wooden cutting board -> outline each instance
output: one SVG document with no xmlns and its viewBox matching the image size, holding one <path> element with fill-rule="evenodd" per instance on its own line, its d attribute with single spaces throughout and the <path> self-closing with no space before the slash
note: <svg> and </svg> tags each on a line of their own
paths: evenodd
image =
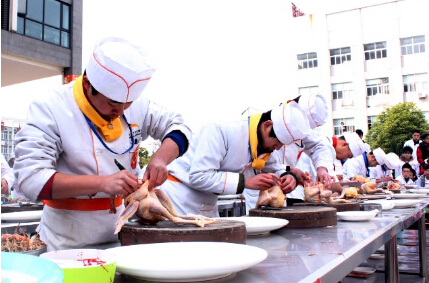
<svg viewBox="0 0 429 283">
<path fill-rule="evenodd" d="M 284 207 L 279 210 L 267 210 L 259 208 L 257 209 L 249 209 L 249 216 L 272 217 L 276 218 L 287 219 L 290 223 L 283 228 L 305 228 L 322 227 L 336 225 L 337 221 L 336 208 L 331 207 L 311 206 L 293 206 L 289 207 Z"/>
<path fill-rule="evenodd" d="M 221 242 L 238 243 L 242 244 L 246 243 L 247 234 L 244 222 L 238 221 L 217 219 L 219 220 L 204 227 L 200 227 L 193 225 L 177 225 L 167 220 L 158 222 L 156 225 L 145 225 L 135 222 L 129 222 L 124 225 L 120 232 L 120 241 L 123 246 L 129 245 L 153 243 L 172 242 L 201 241 Z"/>
<path fill-rule="evenodd" d="M 311 203 L 307 202 L 299 203 L 295 203 L 294 206 L 314 206 L 331 207 L 336 208 L 337 212 L 348 211 L 359 211 L 360 209 L 360 203 L 355 201 L 351 201 L 350 203 Z"/>
</svg>

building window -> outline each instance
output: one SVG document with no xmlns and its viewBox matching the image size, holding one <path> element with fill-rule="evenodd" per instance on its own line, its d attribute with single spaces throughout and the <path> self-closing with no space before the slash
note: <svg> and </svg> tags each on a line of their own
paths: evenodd
<svg viewBox="0 0 429 283">
<path fill-rule="evenodd" d="M 370 60 L 383 58 L 387 57 L 387 48 L 386 50 L 387 45 L 385 41 L 383 42 L 379 42 L 367 44 L 364 45 L 365 59 L 366 60 Z"/>
<path fill-rule="evenodd" d="M 70 6 L 62 2 L 54 0 L 18 0 L 18 12 L 17 33 L 18 33 L 57 45 L 64 46 L 62 47 L 70 48 Z"/>
<path fill-rule="evenodd" d="M 343 64 L 349 61 L 351 61 L 351 51 L 350 47 L 343 47 L 345 48 L 331 49 L 330 51 L 331 65 L 334 65 Z"/>
<path fill-rule="evenodd" d="M 336 136 L 340 136 L 344 134 L 342 133 L 348 132 L 350 133 L 355 132 L 354 118 L 343 118 L 341 119 L 335 119 L 333 120 L 334 128 L 334 135 Z"/>
<path fill-rule="evenodd" d="M 404 93 L 411 92 L 427 92 L 428 88 L 427 75 L 427 73 L 421 73 L 423 74 L 418 74 L 404 75 L 403 77 Z"/>
<path fill-rule="evenodd" d="M 424 53 L 425 51 L 425 35 L 420 35 L 422 36 L 418 36 L 403 38 L 400 39 L 401 49 L 401 54 L 403 55 L 407 55 L 417 53 Z"/>
<path fill-rule="evenodd" d="M 376 120 L 376 116 L 368 116 L 368 130 L 371 129 L 372 125 Z"/>
<path fill-rule="evenodd" d="M 309 87 L 303 87 L 299 88 L 299 95 L 308 94 L 317 94 L 319 91 L 319 87 L 317 86 L 311 86 Z"/>
<path fill-rule="evenodd" d="M 366 80 L 366 84 L 367 94 L 368 97 L 374 96 L 378 94 L 384 94 L 388 95 L 390 93 L 389 90 L 389 78 L 382 78 L 378 79 Z"/>
<path fill-rule="evenodd" d="M 316 68 L 318 66 L 317 59 L 317 53 L 313 52 L 311 53 L 299 54 L 297 55 L 298 65 L 298 69 Z"/>
<path fill-rule="evenodd" d="M 341 83 L 339 84 L 333 84 L 332 87 L 332 92 L 333 98 L 334 100 L 339 99 L 352 99 L 353 97 L 353 87 L 352 83 Z"/>
</svg>

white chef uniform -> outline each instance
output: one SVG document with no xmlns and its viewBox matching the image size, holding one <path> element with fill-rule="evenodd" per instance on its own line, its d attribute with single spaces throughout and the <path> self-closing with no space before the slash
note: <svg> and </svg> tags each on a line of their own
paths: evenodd
<svg viewBox="0 0 429 283">
<path fill-rule="evenodd" d="M 365 152 L 360 155 L 356 157 L 347 160 L 343 165 L 343 170 L 344 180 L 351 180 L 354 176 L 359 175 L 368 178 L 370 177 L 369 168 L 368 163 L 366 159 L 366 154 Z M 373 152 L 377 162 L 381 165 L 385 164 L 386 159 L 386 155 L 381 148 L 376 148 Z"/>
<path fill-rule="evenodd" d="M 139 144 L 150 136 L 155 139 L 161 139 L 174 130 L 179 130 L 190 139 L 191 133 L 180 115 L 155 104 L 145 97 L 140 96 L 154 70 L 147 62 L 146 58 L 140 49 L 128 42 L 115 38 L 109 38 L 98 42 L 86 70 L 89 81 L 102 95 L 119 102 L 134 101 L 124 114 L 128 123 L 122 117 L 120 121 L 122 125 L 123 131 L 120 137 L 110 142 L 104 141 L 106 148 L 90 128 L 90 122 L 87 122 L 75 99 L 74 93 L 78 88 L 82 92 L 81 79 L 53 90 L 43 101 L 35 101 L 29 108 L 27 122 L 18 133 L 16 137 L 16 159 L 14 170 L 19 182 L 19 187 L 30 200 L 36 200 L 43 187 L 55 172 L 59 172 L 72 175 L 109 175 L 119 171 L 114 161 L 115 158 L 128 170 L 135 173 Z M 123 210 L 123 206 L 117 207 L 117 214 L 109 214 L 109 210 L 80 211 L 55 208 L 45 205 L 38 230 L 42 240 L 46 243 L 49 250 L 67 249 L 110 242 L 118 240 L 118 236 L 113 234 L 118 216 Z M 93 198 L 109 198 L 109 194 L 97 193 Z M 88 199 L 88 196 L 83 196 L 78 199 Z M 118 154 L 110 152 L 107 147 Z M 130 148 L 129 152 L 121 154 Z"/>
<path fill-rule="evenodd" d="M 399 165 L 394 169 L 395 171 L 395 176 L 399 176 L 402 175 L 402 167 L 405 163 L 409 163 L 411 165 L 412 169 L 414 169 L 416 173 L 416 177 L 420 177 L 419 176 L 420 165 L 416 159 L 414 159 L 409 162 L 406 162 L 402 160 L 399 161 Z"/>
<path fill-rule="evenodd" d="M 13 169 L 10 167 L 3 154 L 1 154 L 1 178 L 6 180 L 9 190 L 8 196 L 15 181 L 15 177 L 13 173 Z"/>
<path fill-rule="evenodd" d="M 415 183 L 410 177 L 407 182 L 404 177 L 402 176 L 404 175 L 401 175 L 394 179 L 398 181 L 400 185 L 413 185 L 417 183 L 417 185 L 420 181 L 420 179 L 418 179 Z"/>
<path fill-rule="evenodd" d="M 239 180 L 239 174 L 243 173 L 248 178 L 260 172 L 252 168 L 252 157 L 249 147 L 249 123 L 247 119 L 239 121 L 222 123 L 211 123 L 202 127 L 199 133 L 194 136 L 187 152 L 181 157 L 172 162 L 168 167 L 169 173 L 180 181 L 167 180 L 160 188 L 167 194 L 178 214 L 198 214 L 210 217 L 219 217 L 217 203 L 218 195 L 236 194 Z M 296 140 L 304 138 L 309 132 L 309 126 L 302 110 L 297 103 L 293 102 L 273 109 L 271 115 L 274 131 L 281 143 L 290 144 Z M 279 162 L 270 154 L 261 173 L 274 173 L 278 175 L 284 172 Z"/>
<path fill-rule="evenodd" d="M 412 148 L 413 150 L 412 155 L 415 161 L 416 159 L 417 161 L 417 147 L 418 149 L 420 142 L 421 144 L 421 140 L 419 140 L 417 144 L 414 144 L 414 140 L 413 139 L 409 139 L 411 140 L 406 141 L 403 146 L 403 147 L 408 146 Z"/>
</svg>

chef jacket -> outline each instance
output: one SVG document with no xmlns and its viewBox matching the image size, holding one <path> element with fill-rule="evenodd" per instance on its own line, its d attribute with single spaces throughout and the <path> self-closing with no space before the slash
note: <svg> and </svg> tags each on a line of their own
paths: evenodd
<svg viewBox="0 0 429 283">
<path fill-rule="evenodd" d="M 375 179 L 375 180 L 384 178 L 389 176 L 393 178 L 392 174 L 392 170 L 383 170 L 382 166 L 381 165 L 377 165 L 377 166 L 368 168 L 370 169 L 370 179 Z M 377 182 L 377 187 L 382 188 L 384 183 L 385 182 L 379 182 L 378 184 Z M 387 182 L 385 183 L 391 183 L 389 182 L 391 181 Z"/>
<path fill-rule="evenodd" d="M 181 115 L 170 111 L 152 102 L 143 96 L 134 101 L 124 114 L 131 127 L 131 129 L 121 116 L 123 131 L 121 136 L 112 142 L 104 142 L 110 149 L 118 153 L 123 153 L 132 145 L 132 150 L 124 154 L 114 154 L 104 147 L 90 128 L 75 100 L 73 92 L 73 83 L 69 83 L 51 91 L 45 100 L 33 102 L 30 106 L 28 112 L 27 122 L 16 135 L 16 159 L 14 167 L 14 172 L 18 179 L 18 187 L 30 200 L 36 200 L 43 187 L 55 172 L 73 175 L 109 175 L 119 171 L 113 159 L 117 159 L 129 172 L 135 173 L 139 144 L 150 136 L 155 139 L 161 139 L 173 130 L 180 130 L 189 140 L 191 132 L 184 123 Z M 49 250 L 77 248 L 109 242 L 117 241 L 118 236 L 114 235 L 115 223 L 119 215 L 123 210 L 123 206 L 117 207 L 117 214 L 109 214 L 109 210 L 83 211 L 56 209 L 45 205 L 38 230 L 41 238 L 46 244 Z M 101 192 L 96 194 L 93 198 L 109 198 L 110 196 Z M 88 199 L 88 195 L 79 197 Z"/>
<path fill-rule="evenodd" d="M 367 167 L 363 156 L 362 154 L 358 156 L 347 160 L 343 165 L 343 172 L 344 180 L 351 180 L 354 176 L 359 175 L 368 178 L 367 173 Z"/>
<path fill-rule="evenodd" d="M 1 178 L 6 180 L 6 181 L 8 185 L 9 191 L 10 194 L 10 191 L 15 181 L 15 177 L 13 173 L 13 169 L 10 167 L 3 154 L 1 154 Z"/>
<path fill-rule="evenodd" d="M 420 169 L 420 165 L 417 159 L 414 159 L 409 162 L 406 163 L 409 163 L 411 165 L 412 169 L 414 169 L 416 173 L 416 177 L 417 177 L 421 176 L 419 175 Z M 402 175 L 402 167 L 405 163 L 404 161 L 400 160 L 399 164 L 401 164 L 396 168 L 394 168 L 395 172 L 395 176 L 399 176 Z"/>
<path fill-rule="evenodd" d="M 249 148 L 249 125 L 247 119 L 238 121 L 222 123 L 211 123 L 201 128 L 200 132 L 194 136 L 186 153 L 168 166 L 169 173 L 181 181 L 180 182 L 168 180 L 159 187 L 167 194 L 177 212 L 182 215 L 191 214 L 196 214 L 208 217 L 219 217 L 217 202 L 219 195 L 225 195 L 236 194 L 239 181 L 239 174 L 242 173 L 247 177 L 255 176 L 258 172 L 251 167 L 252 157 Z M 278 175 L 284 172 L 277 161 L 271 154 L 260 173 L 274 173 Z M 258 195 L 260 191 L 255 191 Z"/>
<path fill-rule="evenodd" d="M 410 177 L 408 181 L 404 180 L 406 179 L 401 175 L 399 176 L 394 180 L 400 181 L 399 182 L 399 184 L 402 185 L 412 185 L 416 184 Z"/>
</svg>

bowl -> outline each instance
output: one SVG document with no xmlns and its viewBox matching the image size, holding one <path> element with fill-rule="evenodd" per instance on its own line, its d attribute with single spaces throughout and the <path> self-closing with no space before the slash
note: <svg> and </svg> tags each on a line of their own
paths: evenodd
<svg viewBox="0 0 429 283">
<path fill-rule="evenodd" d="M 72 283 L 85 282 L 98 283 L 113 282 L 114 280 L 116 269 L 116 260 L 115 255 L 105 250 L 93 249 L 73 249 L 69 250 L 61 250 L 44 253 L 40 255 L 40 257 L 51 261 L 57 264 L 62 270 L 64 274 L 64 283 Z"/>
<path fill-rule="evenodd" d="M 29 282 L 63 283 L 63 272 L 59 266 L 53 262 L 37 256 L 19 253 L 5 252 L 1 252 L 1 271 L 2 283 L 5 278 L 9 280 L 4 282 L 16 283 Z"/>
</svg>

